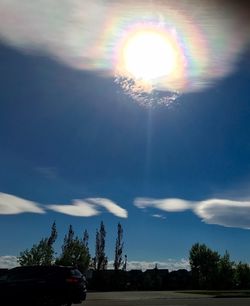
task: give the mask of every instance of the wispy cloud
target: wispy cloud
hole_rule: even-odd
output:
[[[0,214],[5,215],[10,215],[24,213],[36,213],[41,214],[45,213],[45,210],[37,203],[8,194],[4,193],[0,193]]]
[[[223,226],[228,227],[235,227],[247,229],[250,229],[250,201],[239,201],[224,199],[210,199],[202,201],[188,201],[180,199],[159,199],[141,198],[137,198],[134,202],[135,206],[141,209],[152,208],[167,212],[178,212],[187,210],[191,210],[207,224],[214,224]]]
[[[165,220],[166,218],[164,215],[160,214],[152,214],[152,217]]]
[[[17,257],[15,256],[5,255],[7,256],[0,256],[0,268],[9,268],[7,269],[13,268],[19,265],[17,261]]]
[[[72,216],[87,217],[95,216],[101,214],[102,210],[100,209],[103,208],[107,210],[107,211],[116,216],[122,218],[127,218],[128,214],[128,212],[117,204],[110,200],[105,198],[87,198],[89,199],[79,200],[74,200],[72,204],[70,205],[48,205],[47,208],[54,211]]]
[[[179,260],[173,259],[168,259],[165,261],[132,261],[128,261],[127,264],[127,270],[140,270],[144,271],[148,269],[154,269],[157,264],[157,269],[167,269],[170,271],[182,269],[185,269],[190,270],[189,260],[184,258]],[[113,261],[109,261],[108,265],[108,269],[113,269]]]

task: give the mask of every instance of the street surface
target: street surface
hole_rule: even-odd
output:
[[[250,298],[216,298],[206,295],[201,295],[188,293],[166,292],[111,292],[103,293],[97,292],[99,293],[88,293],[86,301],[82,303],[82,305],[89,306],[250,306]]]

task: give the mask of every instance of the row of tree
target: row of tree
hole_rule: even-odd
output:
[[[204,244],[195,243],[192,247],[189,253],[189,259],[191,268],[192,282],[192,288],[197,289],[250,289],[250,267],[248,264],[240,262],[236,263],[230,259],[230,254],[226,251],[222,257],[218,252],[212,250]]]
[[[106,230],[103,222],[100,223],[100,227],[96,230],[95,245],[95,256],[91,258],[89,247],[89,235],[86,229],[81,237],[75,235],[72,225],[70,225],[67,234],[65,235],[60,255],[57,257],[54,249],[54,244],[58,236],[57,232],[56,223],[54,222],[51,228],[50,236],[46,238],[41,239],[40,242],[20,253],[19,260],[20,265],[50,265],[55,264],[67,266],[75,266],[84,273],[88,270],[93,270],[92,277],[89,283],[91,289],[104,290],[115,290],[128,289],[145,290],[188,289],[250,289],[250,265],[241,262],[236,263],[230,259],[228,251],[222,256],[217,252],[211,249],[204,244],[197,243],[192,246],[189,252],[189,259],[191,271],[181,270],[169,272],[167,269],[161,270],[156,267],[143,273],[142,271],[127,271],[127,255],[123,256],[123,228],[119,222],[117,226],[117,237],[115,242],[113,270],[107,270],[108,260],[105,252],[106,236]]]
[[[18,261],[21,266],[34,265],[50,265],[54,264],[68,266],[76,266],[80,271],[84,272],[90,268],[97,271],[102,271],[107,269],[108,259],[105,252],[106,236],[106,230],[103,221],[101,221],[100,226],[96,231],[95,252],[95,256],[91,258],[89,247],[89,235],[86,229],[84,232],[82,238],[76,235],[75,234],[72,225],[69,226],[68,232],[65,236],[61,250],[61,254],[57,257],[54,249],[54,245],[58,235],[56,225],[55,221],[51,228],[50,237],[42,238],[38,243],[33,245],[31,248],[21,252]],[[120,223],[117,224],[117,236],[115,244],[114,259],[114,270],[126,269],[127,255],[123,261],[123,249],[124,245],[123,240],[123,229]]]

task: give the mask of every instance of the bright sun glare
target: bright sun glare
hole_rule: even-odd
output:
[[[135,79],[140,79],[146,81],[152,81],[168,75],[173,71],[176,64],[176,55],[173,47],[163,34],[152,31],[140,31],[129,39],[125,47],[123,52],[125,68],[128,73]]]

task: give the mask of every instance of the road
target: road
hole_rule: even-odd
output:
[[[84,306],[150,306],[250,306],[250,298],[215,298],[210,296],[204,295],[200,295],[187,293],[167,292],[110,292],[108,293],[89,293],[86,301],[81,304]]]

